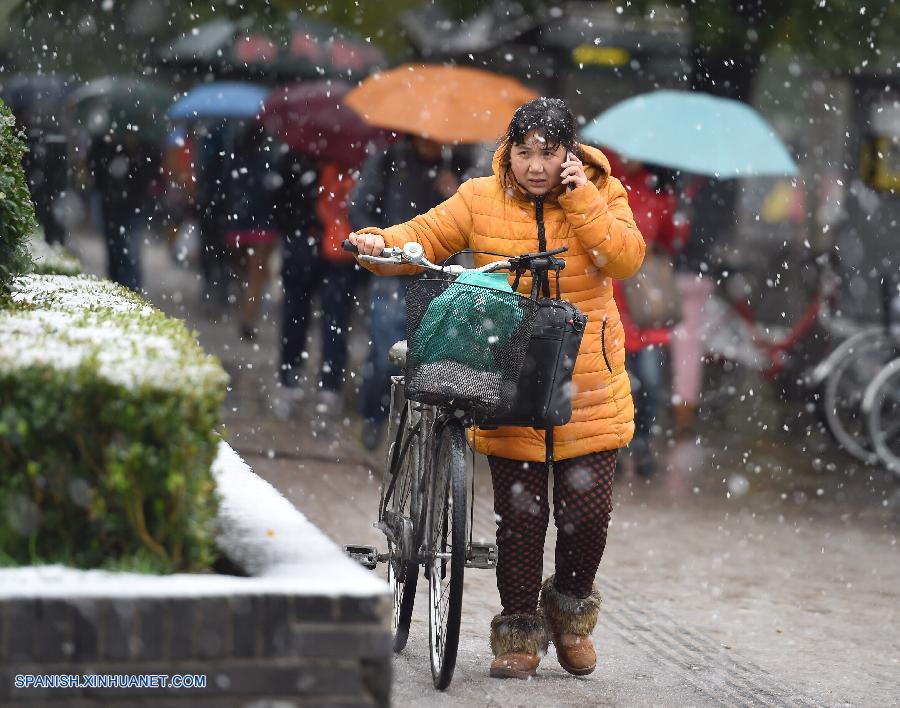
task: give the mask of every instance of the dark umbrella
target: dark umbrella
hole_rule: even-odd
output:
[[[163,64],[176,65],[223,76],[275,77],[297,79],[365,73],[371,67],[384,63],[384,55],[362,37],[331,25],[295,15],[286,22],[264,22],[248,17],[237,20],[218,19],[195,28],[175,40],[161,51],[159,58]]]
[[[0,86],[0,96],[11,110],[21,124],[30,128],[44,128],[57,129],[59,125],[59,113],[68,92],[72,89],[72,85],[55,76],[47,75],[22,75],[15,76]]]
[[[365,158],[368,144],[385,145],[391,140],[389,134],[364,122],[352,109],[342,104],[342,98],[351,88],[348,83],[338,80],[324,80],[319,82],[294,84],[273,90],[266,101],[261,118],[264,127],[271,135],[288,144],[292,150],[351,167],[359,166]]]
[[[110,76],[91,81],[70,94],[67,102],[73,108],[77,122],[92,135],[136,133],[143,139],[153,143],[164,139],[166,126],[165,115],[172,100],[173,90],[155,81],[126,76]]]
[[[352,32],[301,16],[293,15],[289,22],[289,44],[278,60],[281,73],[290,75],[294,65],[307,65],[311,63],[316,67],[317,73],[322,74],[349,77],[367,73],[373,69],[386,64],[386,60],[382,52],[363,37]]]

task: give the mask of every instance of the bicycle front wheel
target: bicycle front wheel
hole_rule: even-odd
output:
[[[427,557],[429,585],[429,635],[432,675],[435,688],[442,690],[449,686],[456,664],[462,604],[463,580],[466,558],[466,477],[465,454],[466,444],[463,427],[458,419],[452,418],[440,428],[434,457],[429,512]]]
[[[900,359],[895,359],[883,369],[873,381],[865,396],[865,407],[867,411],[869,433],[877,456],[893,474],[900,477]]]

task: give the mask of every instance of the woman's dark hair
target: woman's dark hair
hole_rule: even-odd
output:
[[[563,99],[541,97],[519,106],[509,124],[506,134],[501,140],[498,148],[500,152],[500,163],[505,177],[510,168],[510,155],[513,146],[523,144],[527,135],[536,129],[545,140],[549,149],[555,150],[560,144],[580,159],[584,159],[577,138],[577,125],[576,120]]]

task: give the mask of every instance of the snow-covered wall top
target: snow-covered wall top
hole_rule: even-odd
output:
[[[70,370],[96,361],[98,376],[112,383],[130,388],[145,386],[167,390],[194,390],[226,385],[226,376],[217,360],[205,353],[182,322],[169,318],[123,287],[87,276],[29,275],[16,280],[13,290],[13,307],[0,310],[0,372],[9,372],[28,367],[44,366],[59,370]]]

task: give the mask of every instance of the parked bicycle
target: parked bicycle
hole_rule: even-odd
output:
[[[801,298],[792,295],[793,317],[787,318],[784,311],[788,309],[781,302],[775,312],[781,312],[786,324],[761,320],[757,310],[765,308],[752,307],[748,299],[753,290],[747,281],[749,275],[729,265],[720,266],[712,272],[718,286],[707,302],[703,337],[705,361],[720,364],[728,374],[721,386],[713,385],[703,392],[703,405],[714,408],[730,408],[737,390],[741,385],[753,386],[749,381],[739,383],[733,372],[737,370],[754,382],[759,378],[773,382],[783,397],[806,399],[809,393],[810,379],[806,362],[818,350],[824,350],[830,340],[841,340],[858,330],[858,325],[839,314],[840,280],[834,269],[833,258],[827,253],[805,259],[792,270],[806,286],[801,282],[793,283],[795,294],[799,290],[809,293]],[[772,257],[771,262],[789,262],[792,258],[790,250],[784,250]],[[765,282],[767,288],[779,287],[779,280]]]
[[[845,339],[809,374],[808,381],[811,386],[821,389],[824,413],[829,429],[841,448],[857,459],[868,464],[876,464],[880,458],[893,471],[900,471],[900,459],[896,463],[897,453],[890,454],[891,444],[884,442],[897,433],[881,426],[891,417],[885,407],[890,404],[890,390],[876,393],[879,388],[890,387],[891,376],[883,371],[894,360],[900,357],[900,327],[893,322],[892,311],[897,289],[889,277],[882,280],[881,322],[877,325],[867,326]],[[876,399],[883,403],[876,405]]]
[[[450,684],[456,662],[462,606],[463,580],[465,568],[495,568],[497,555],[495,544],[473,542],[474,464],[467,463],[465,430],[480,421],[480,415],[513,396],[530,334],[530,323],[536,310],[536,286],[530,297],[474,285],[471,293],[448,290],[472,275],[511,271],[518,278],[529,271],[535,284],[545,272],[563,270],[566,262],[554,256],[566,251],[566,247],[511,257],[471,270],[458,265],[436,265],[426,259],[420,243],[407,243],[401,248],[387,248],[378,256],[359,256],[360,260],[387,265],[414,265],[440,275],[437,279],[416,281],[407,292],[407,332],[416,332],[412,351],[405,340],[392,346],[389,357],[404,373],[392,378],[388,460],[383,474],[376,527],[386,535],[387,551],[381,554],[374,546],[345,546],[345,551],[371,569],[384,562],[393,597],[392,626],[394,652],[401,652],[407,642],[421,565],[428,580],[430,657],[434,687],[444,689]],[[468,366],[456,362],[477,360],[480,356],[489,361],[490,366]],[[356,247],[345,241],[344,248],[356,252]]]
[[[861,405],[861,409],[865,418],[868,438],[877,457],[887,469],[900,479],[900,356],[883,367],[865,390]]]
[[[840,291],[840,279],[835,272],[829,254],[824,254],[800,265],[799,268],[812,268],[815,273],[815,288],[803,304],[800,314],[788,325],[779,325],[760,321],[743,294],[734,297],[727,286],[714,294],[707,305],[708,331],[706,355],[711,359],[736,363],[760,374],[764,379],[774,379],[796,368],[794,360],[797,351],[809,340],[819,325],[826,331],[845,333],[852,330],[853,325],[834,315],[835,303]],[[721,268],[720,278],[733,280],[740,273],[729,267]],[[773,260],[785,260],[789,257],[785,254]]]

